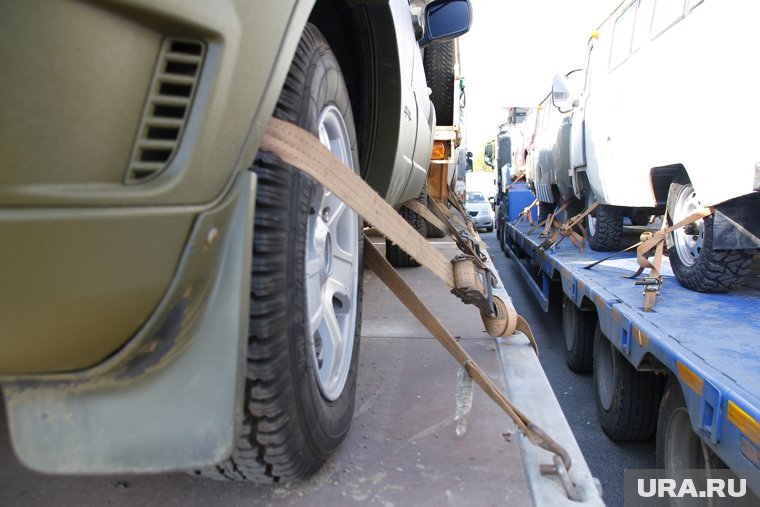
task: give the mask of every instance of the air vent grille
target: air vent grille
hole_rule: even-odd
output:
[[[188,39],[166,38],[163,44],[154,73],[125,179],[127,184],[142,183],[157,175],[167,167],[178,150],[188,118],[198,83],[205,54],[205,45],[200,41]]]

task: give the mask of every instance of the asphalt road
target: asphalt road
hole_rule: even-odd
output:
[[[594,393],[593,374],[580,375],[571,371],[565,364],[561,321],[561,289],[557,286],[550,304],[550,311],[545,313],[534,299],[514,262],[500,250],[496,233],[481,233],[481,238],[486,242],[500,276],[517,310],[530,324],[538,342],[541,354],[540,361],[593,475],[601,481],[604,501],[609,507],[623,506],[623,472],[627,469],[640,469],[655,468],[655,439],[641,443],[617,443],[609,439],[603,431],[597,420]]]

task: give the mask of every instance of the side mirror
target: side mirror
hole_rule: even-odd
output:
[[[488,202],[489,202],[493,211],[495,211],[495,198],[492,196],[488,198]]]
[[[456,38],[468,32],[471,25],[471,10],[470,0],[434,0],[425,7],[424,15],[425,23],[425,32],[419,43],[421,48],[434,41],[444,41]]]
[[[570,109],[574,106],[571,95],[570,88],[567,78],[561,75],[555,75],[552,84],[552,104],[559,109]]]
[[[484,150],[484,162],[487,166],[492,167],[493,167],[493,163],[494,147],[492,142],[487,144],[486,143]]]

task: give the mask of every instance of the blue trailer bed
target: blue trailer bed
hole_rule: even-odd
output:
[[[643,289],[624,277],[634,273],[638,267],[634,253],[622,254],[591,269],[583,267],[608,255],[587,249],[583,253],[566,240],[557,247],[543,252],[539,247],[544,240],[539,229],[531,233],[529,224],[505,224],[500,234],[505,251],[516,260],[545,310],[548,306],[550,289],[560,281],[563,293],[581,309],[595,309],[602,333],[637,370],[672,374],[678,379],[689,413],[693,430],[733,470],[758,470],[760,462],[760,289],[749,286],[721,294],[697,293],[681,287],[673,275],[668,260],[663,260],[663,285],[653,312],[643,312]],[[640,230],[627,231],[635,242]],[[755,483],[750,485],[757,494],[760,484]]]

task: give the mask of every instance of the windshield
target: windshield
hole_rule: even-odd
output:
[[[484,194],[479,192],[470,192],[472,193],[467,193],[466,200],[467,203],[482,203],[486,202],[485,199]]]

